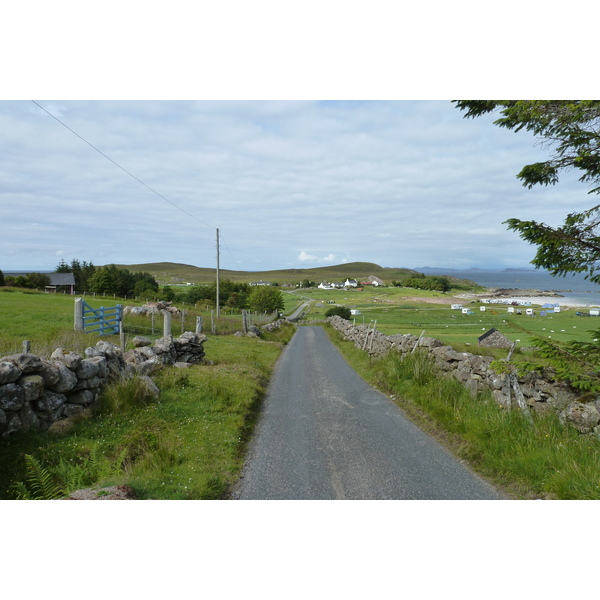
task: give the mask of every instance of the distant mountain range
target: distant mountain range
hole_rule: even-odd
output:
[[[474,267],[462,269],[458,269],[442,267],[427,267],[417,268],[413,270],[426,274],[431,273],[459,272],[463,273],[468,272],[527,272],[536,271],[533,269],[524,267],[522,268],[506,268],[502,269],[486,268],[480,268]]]

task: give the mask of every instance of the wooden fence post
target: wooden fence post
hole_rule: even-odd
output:
[[[171,314],[169,311],[165,311],[164,313],[163,330],[163,336],[167,336],[171,334]]]
[[[247,316],[248,314],[246,310],[242,310],[242,329],[244,334],[248,334],[248,320]]]
[[[75,302],[74,325],[74,329],[77,331],[84,331],[83,310],[83,299],[79,297],[80,298],[75,298]]]

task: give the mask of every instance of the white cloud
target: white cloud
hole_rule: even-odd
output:
[[[320,257],[306,253],[305,251],[301,251],[297,258],[298,261],[305,263],[334,263],[336,259],[336,255],[332,253],[324,257]]]
[[[566,214],[589,207],[588,188],[567,176],[555,187],[525,190],[515,176],[524,164],[537,161],[545,154],[526,133],[517,135],[493,125],[493,117],[466,121],[450,102],[71,102],[41,103],[86,140],[153,189],[149,190],[30,102],[0,102],[0,221],[3,230],[0,239],[0,269],[55,268],[56,256],[92,261],[96,265],[111,263],[129,264],[170,261],[209,267],[215,263],[215,227],[219,227],[222,242],[221,265],[223,269],[280,269],[292,261],[308,266],[353,261],[376,262],[392,268],[448,264],[526,266],[536,252],[502,224],[510,216],[559,224]]]

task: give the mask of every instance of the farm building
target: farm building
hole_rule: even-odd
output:
[[[494,328],[492,328],[478,338],[478,345],[483,347],[506,348],[511,348],[512,343],[509,339],[500,332]]]
[[[379,278],[375,276],[371,275],[365,281],[361,282],[361,285],[371,285],[377,287],[381,286],[385,286],[384,281]]]
[[[40,271],[39,274],[47,275],[50,279],[50,284],[46,287],[46,291],[56,292],[59,287],[69,288],[69,294],[75,294],[75,279],[73,273],[63,273]],[[31,272],[13,272],[11,271],[4,274],[15,278],[20,276],[27,277]]]
[[[463,305],[461,304],[452,304],[451,306],[451,310],[461,310],[463,309]]]

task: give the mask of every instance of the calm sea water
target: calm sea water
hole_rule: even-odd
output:
[[[463,279],[469,279],[485,287],[502,288],[531,289],[546,291],[555,291],[569,301],[584,304],[600,304],[600,286],[585,280],[583,275],[568,275],[564,277],[552,277],[548,272],[540,270],[499,271],[489,270],[465,270],[421,269],[421,272],[428,274],[444,274],[453,276]]]

